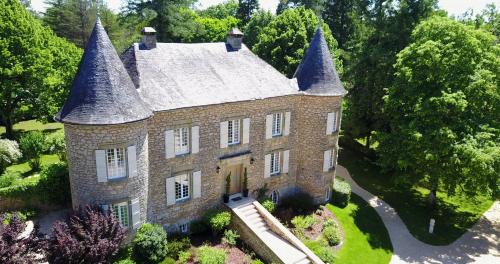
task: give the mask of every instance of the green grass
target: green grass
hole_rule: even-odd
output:
[[[42,131],[47,133],[50,132],[58,130],[63,128],[63,124],[54,122],[52,123],[44,123],[34,120],[29,120],[27,121],[23,121],[15,124],[14,127],[14,131],[20,133],[36,130]],[[5,127],[1,126],[0,127],[0,137],[2,137],[5,132]]]
[[[341,208],[328,204],[327,207],[333,213],[340,223],[345,237],[344,244],[337,253],[335,260],[336,263],[348,264],[351,263],[355,264],[360,263],[366,264],[371,263],[383,264],[384,263],[389,263],[392,255],[393,249],[387,230],[382,221],[374,209],[357,195],[352,194],[351,201],[345,208]]]
[[[430,213],[427,207],[427,197],[429,193],[428,189],[420,187],[415,187],[409,188],[396,185],[393,180],[394,176],[382,174],[379,167],[360,154],[347,149],[343,149],[339,154],[339,164],[347,168],[354,180],[362,187],[387,202],[394,208],[405,223],[411,234],[423,242],[434,245],[446,245],[452,243],[471,227],[488,208],[492,205],[493,201],[488,196],[478,196],[471,199],[460,194],[451,197],[442,192],[437,192],[438,202],[438,208],[435,214],[436,223],[433,235],[428,233],[428,226],[430,218]]]
[[[22,163],[12,165],[8,167],[4,173],[6,174],[13,173],[19,173],[25,177],[27,177],[38,173],[40,172],[35,172],[31,171],[31,169],[27,161]],[[60,161],[57,155],[56,154],[53,154],[49,155],[41,155],[41,166],[44,167],[55,163]]]

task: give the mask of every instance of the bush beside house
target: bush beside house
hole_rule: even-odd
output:
[[[336,178],[333,185],[333,189],[332,202],[336,205],[342,208],[346,207],[348,204],[350,200],[351,194],[351,187],[348,183],[343,180]]]

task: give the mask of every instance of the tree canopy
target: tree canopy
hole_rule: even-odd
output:
[[[380,155],[380,162],[385,168],[397,171],[404,179],[412,182],[424,180],[434,190],[441,187],[451,195],[459,188],[469,194],[488,191],[494,195],[498,195],[500,183],[500,118],[500,92],[499,88],[500,48],[495,37],[486,31],[478,30],[448,18],[435,16],[419,24],[413,32],[411,44],[397,55],[397,62],[395,66],[395,81],[388,91],[385,101],[385,109],[390,125],[389,130],[380,134],[378,151]]]
[[[311,9],[300,8],[291,8],[286,10],[281,14],[275,17],[261,32],[258,37],[258,41],[252,49],[256,54],[288,77],[292,77],[295,71],[303,57],[316,30],[319,22],[318,18]],[[333,37],[329,28],[325,23],[321,24],[327,44],[328,43],[329,49],[336,65],[337,71],[341,74],[343,70],[342,63],[339,59],[339,53],[337,47],[337,43]]]
[[[0,4],[0,106],[2,119],[5,125],[8,138],[13,138],[13,124],[21,118],[21,112],[28,112],[32,116],[42,120],[50,120],[62,105],[68,93],[70,85],[76,71],[81,54],[81,50],[67,41],[54,35],[52,31],[44,26],[16,0],[2,0]]]

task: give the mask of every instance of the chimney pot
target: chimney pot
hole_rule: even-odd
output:
[[[143,45],[144,45],[146,49],[152,49],[156,48],[157,41],[156,36],[156,31],[154,28],[150,27],[144,27],[141,31],[142,39],[141,41]]]
[[[237,28],[232,28],[227,34],[227,39],[226,44],[228,44],[233,50],[237,50],[241,49],[243,36],[244,34]]]

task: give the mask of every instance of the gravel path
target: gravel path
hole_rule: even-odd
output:
[[[337,168],[337,175],[347,180],[352,185],[352,191],[364,199],[375,209],[382,219],[388,231],[394,250],[391,263],[482,263],[489,264],[500,263],[500,202],[496,201],[492,206],[479,220],[471,229],[451,244],[446,246],[433,246],[422,242],[414,238],[408,230],[404,223],[393,208],[382,200],[365,190],[355,183],[345,168],[339,165]]]

